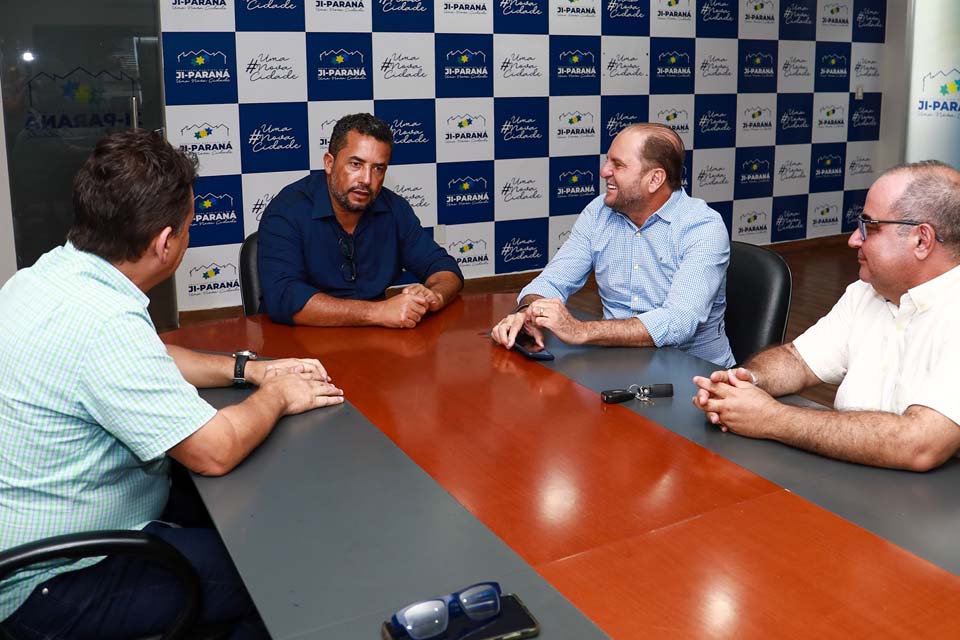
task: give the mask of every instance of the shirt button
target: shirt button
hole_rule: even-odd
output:
[[[632,300],[635,302],[639,300],[638,296],[633,296]]]
[[[49,591],[49,589],[45,587],[41,590],[42,595],[48,595]]]
[[[640,231],[636,231],[638,232],[635,232],[635,237],[639,237],[641,236],[641,232]]]
[[[634,270],[638,270],[639,266],[638,264],[634,264],[633,267]]]

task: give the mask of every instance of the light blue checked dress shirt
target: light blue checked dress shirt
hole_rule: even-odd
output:
[[[529,294],[564,300],[583,287],[591,271],[595,271],[605,319],[640,318],[657,347],[675,346],[691,354],[725,367],[735,363],[724,328],[726,270],[729,260],[729,235],[720,215],[702,200],[689,197],[683,190],[676,190],[664,205],[639,228],[626,216],[606,206],[602,195],[590,203],[579,216],[568,238],[541,274],[520,292],[518,300]]]
[[[67,244],[44,255],[34,266],[17,272],[0,291],[0,550],[54,535],[102,529],[140,529],[160,516],[168,498],[169,480],[165,452],[210,420],[216,412],[183,377],[157,335],[147,311],[148,297],[110,263]],[[23,570],[0,586],[0,621],[14,612],[36,586],[60,572],[90,566],[96,559]]]

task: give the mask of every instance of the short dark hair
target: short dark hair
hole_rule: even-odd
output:
[[[666,183],[673,192],[681,188],[685,154],[683,140],[671,127],[657,123],[640,123],[628,127],[647,134],[638,152],[639,156],[645,167],[658,167],[664,169],[666,176]]]
[[[351,131],[371,137],[388,145],[392,156],[394,139],[392,130],[385,121],[369,113],[357,113],[344,116],[335,124],[329,143],[329,153],[335,157],[346,144],[347,134]]]
[[[171,227],[176,236],[182,232],[192,206],[191,190],[197,169],[196,158],[174,148],[158,133],[137,128],[109,135],[98,142],[93,151],[75,177],[73,187],[74,221],[67,238],[77,249],[94,254],[112,263],[138,260],[143,256],[151,241],[166,227]]]
[[[960,172],[949,164],[936,160],[925,160],[896,166],[883,173],[884,176],[892,174],[907,174],[909,182],[891,208],[903,219],[919,222],[928,222],[954,254],[960,256]]]

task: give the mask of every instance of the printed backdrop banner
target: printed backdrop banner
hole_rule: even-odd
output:
[[[721,212],[733,239],[760,245],[851,231],[875,174],[882,102],[880,83],[887,0],[160,0],[167,134],[172,143],[197,154],[200,163],[190,247],[177,277],[181,310],[240,305],[237,265],[241,240],[256,230],[267,203],[287,184],[320,169],[334,123],[344,114],[369,111],[389,122],[397,142],[384,185],[408,199],[424,225],[472,278],[542,268],[567,237],[579,211],[604,190],[601,165],[616,133],[633,122],[661,122],[677,131],[687,148],[683,187]],[[941,33],[944,45],[916,56],[911,136],[927,152],[933,140],[960,139],[960,72],[955,38],[957,3],[941,0],[939,14],[955,17],[923,28],[925,34]],[[35,113],[44,113],[44,100],[60,104],[70,87],[103,80],[89,72],[84,77],[41,75],[30,81]],[[57,126],[55,116],[38,116],[35,129]],[[956,163],[957,145],[946,147]]]

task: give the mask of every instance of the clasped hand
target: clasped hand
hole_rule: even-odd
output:
[[[710,422],[720,427],[722,431],[729,431],[745,436],[757,438],[767,437],[765,430],[770,414],[770,409],[776,405],[776,401],[767,393],[753,384],[753,379],[748,370],[741,367],[736,369],[714,371],[709,378],[694,376],[693,381],[699,389],[692,399],[694,406],[703,411]]]

